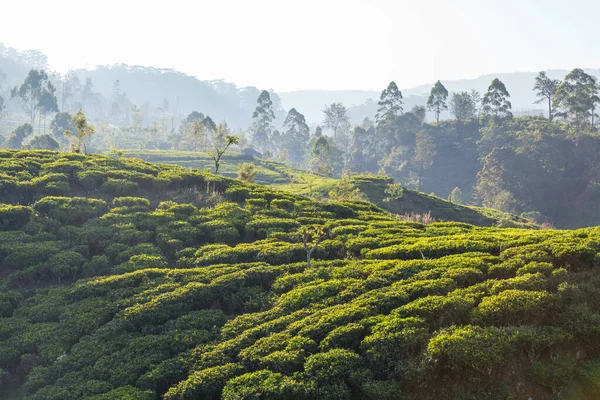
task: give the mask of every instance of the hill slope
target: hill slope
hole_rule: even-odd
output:
[[[0,313],[0,370],[2,399],[313,399],[481,399],[536,398],[596,399],[600,394],[600,350],[597,345],[600,322],[599,228],[570,231],[483,228],[461,223],[404,223],[368,203],[321,203],[298,196],[174,166],[96,156],[24,151],[0,153],[2,199],[19,205],[0,204]],[[302,236],[312,247],[315,224],[325,232],[308,266]]]
[[[404,188],[402,196],[389,202],[383,200],[387,197],[385,193],[386,187],[394,181],[390,178],[377,176],[355,176],[350,178],[351,183],[366,196],[366,200],[386,210],[399,215],[412,214],[431,214],[434,220],[464,222],[480,226],[489,226],[501,224],[522,227],[536,228],[529,221],[511,214],[481,207],[474,207],[451,203],[438,197]],[[254,162],[257,171],[256,182],[299,195],[321,199],[326,199],[329,192],[342,182],[338,179],[320,176],[311,172],[294,168],[282,163],[262,160],[245,154],[233,153],[224,156],[224,161],[220,171],[225,176],[235,179],[240,163]],[[214,170],[214,163],[208,154],[196,152],[164,151],[129,151],[125,157],[138,157],[147,161],[174,164],[190,168],[197,168],[203,170]]]

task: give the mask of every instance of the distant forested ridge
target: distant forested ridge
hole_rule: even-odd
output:
[[[453,200],[457,203],[489,207],[559,227],[576,227],[600,224],[600,139],[597,126],[600,89],[594,70],[553,71],[486,76],[473,80],[438,82],[431,86],[402,90],[393,81],[379,93],[355,91],[342,92],[306,91],[279,95],[271,90],[260,90],[254,87],[240,88],[223,81],[204,81],[173,70],[118,65],[76,70],[61,76],[48,69],[46,56],[37,51],[20,52],[1,45],[0,50],[0,145],[4,148],[66,150],[72,145],[73,119],[79,112],[94,125],[94,134],[81,139],[80,147],[88,152],[161,150],[206,152],[222,145],[233,134],[239,139],[234,147],[263,160],[273,160],[323,176],[339,178],[355,174],[378,174],[390,177],[403,186]]]

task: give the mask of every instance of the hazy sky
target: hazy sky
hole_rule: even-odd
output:
[[[173,0],[167,1],[139,0],[53,0],[4,0],[0,25],[0,42],[22,50],[36,48],[48,55],[51,68],[64,72],[73,67],[118,63],[173,68],[203,79],[224,79],[242,86],[250,85],[280,91],[304,89],[366,89],[381,90],[392,79],[403,89],[442,79],[474,78],[484,73],[600,67],[600,54],[598,50],[600,3],[596,0],[368,0],[308,0],[298,1],[276,0]]]

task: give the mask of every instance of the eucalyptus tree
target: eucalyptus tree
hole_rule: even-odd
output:
[[[453,93],[449,103],[450,111],[455,117],[459,121],[463,121],[476,117],[477,107],[470,93],[464,91],[462,92],[457,92]]]
[[[553,107],[556,116],[560,116],[571,120],[577,125],[582,126],[591,120],[591,125],[594,126],[595,109],[600,100],[598,93],[598,84],[596,78],[586,73],[581,69],[573,69],[565,78],[558,87],[555,95]]]
[[[252,135],[252,142],[259,150],[263,151],[268,148],[270,138],[273,128],[272,123],[275,118],[273,110],[273,105],[268,91],[263,90],[257,100],[257,105],[252,117],[253,119],[253,123],[251,129]]]
[[[310,129],[306,123],[304,115],[300,113],[294,108],[289,111],[284,123],[284,128],[286,129],[281,138],[282,146],[287,152],[289,160],[293,165],[298,167],[303,165],[305,160],[306,147],[310,136]]]
[[[506,117],[511,118],[512,116],[511,110],[512,106],[509,100],[510,96],[503,82],[502,82],[496,77],[492,82],[484,96],[482,102],[482,109],[485,114],[489,115],[493,115],[497,117]]]
[[[57,102],[54,94],[55,90],[49,79],[48,74],[43,70],[31,69],[21,86],[15,86],[11,91],[11,98],[17,98],[20,102],[23,109],[28,115],[30,124],[33,128],[37,115],[44,109],[52,108],[52,97],[54,96],[54,102]]]
[[[345,129],[349,124],[349,118],[347,114],[347,110],[345,106],[341,103],[332,103],[323,110],[324,117],[323,124],[324,127],[332,131],[335,139],[341,133],[342,129]]]
[[[558,88],[562,81],[556,79],[552,79],[548,77],[545,71],[541,71],[535,78],[534,90],[536,91],[536,95],[539,99],[534,103],[538,104],[542,103],[547,102],[548,106],[548,112],[549,120],[552,121],[553,117],[553,100],[556,94]]]
[[[436,120],[439,125],[439,119],[441,112],[448,109],[448,106],[446,102],[449,94],[447,90],[442,83],[438,80],[431,90],[430,95],[427,101],[427,106],[429,110],[433,111],[436,115]]]
[[[378,126],[382,123],[387,122],[392,122],[399,115],[403,113],[403,97],[401,92],[394,81],[389,83],[387,88],[382,91],[378,104],[378,109],[375,118],[376,123]]]

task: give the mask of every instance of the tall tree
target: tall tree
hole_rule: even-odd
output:
[[[596,78],[586,73],[581,69],[573,69],[565,78],[562,83],[558,86],[554,100],[554,105],[555,115],[570,119],[578,125],[582,125],[591,119],[592,126],[594,126],[595,109],[600,100],[598,93],[598,86]]]
[[[458,121],[464,121],[476,117],[476,106],[472,96],[467,92],[455,92],[452,96],[450,102],[450,109],[451,113],[455,116]]]
[[[43,93],[48,92],[53,87],[46,72],[42,70],[31,69],[24,81],[19,87],[15,86],[11,91],[11,98],[17,98],[20,100],[23,110],[28,114],[30,121],[30,125],[34,126],[36,118],[40,109],[40,103]]]
[[[509,100],[510,96],[504,84],[496,77],[492,82],[484,96],[482,102],[482,107],[484,114],[493,115],[497,117],[501,116],[511,118],[512,116],[511,110],[512,106]]]
[[[289,111],[284,123],[285,131],[282,138],[282,146],[287,150],[288,158],[292,165],[299,167],[303,165],[305,160],[306,145],[310,136],[310,129],[306,123],[304,115],[300,113],[294,108]]]
[[[271,100],[269,92],[263,89],[257,100],[257,105],[253,115],[253,124],[251,130],[253,134],[252,142],[261,152],[268,148],[271,132],[272,134],[272,123],[275,118],[273,110],[273,104]]]
[[[342,129],[346,129],[349,124],[349,118],[347,114],[347,110],[345,106],[341,103],[332,103],[323,110],[324,115],[324,119],[323,124],[326,128],[332,131],[335,139],[340,132],[341,134]]]
[[[90,99],[92,95],[93,85],[92,78],[88,77],[86,77],[84,86],[81,90],[80,100],[81,104],[81,108],[84,109],[86,105],[86,102]]]
[[[472,100],[475,108],[475,117],[479,117],[481,109],[483,99],[481,95],[481,93],[474,89],[472,89],[469,94],[470,94]]]
[[[317,140],[315,141],[311,150],[311,158],[309,162],[310,167],[313,171],[318,173],[322,175],[329,176],[332,174],[333,170],[332,166],[333,162],[332,146],[329,141],[325,136],[319,136]]]
[[[549,119],[551,122],[553,118],[552,107],[552,102],[558,87],[562,81],[556,79],[552,79],[548,77],[545,71],[541,71],[535,78],[534,90],[536,91],[536,96],[540,98],[534,103],[539,104],[544,102],[548,102],[548,113]]]
[[[46,121],[46,117],[48,113],[59,112],[58,107],[57,98],[55,94],[55,87],[49,82],[42,90],[41,96],[39,101],[39,105],[40,115],[44,120],[44,133],[45,131]]]
[[[439,125],[439,117],[441,112],[448,109],[446,101],[448,97],[448,92],[442,83],[438,80],[431,90],[430,95],[427,101],[427,106],[429,110],[433,111],[436,115],[436,120]]]
[[[435,156],[437,155],[435,143],[432,137],[428,134],[422,131],[416,134],[416,144],[413,157],[411,161],[413,163],[415,179],[418,192],[421,190],[422,186],[423,177],[425,170],[432,166]]]
[[[387,88],[382,91],[378,105],[379,107],[375,118],[377,125],[378,125],[385,121],[390,122],[394,120],[397,116],[403,112],[403,97],[401,92],[394,81],[389,83]]]

